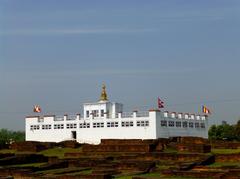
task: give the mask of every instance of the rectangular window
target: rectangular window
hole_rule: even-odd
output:
[[[80,123],[79,126],[79,128],[90,128],[90,123]]]
[[[104,127],[104,123],[93,123],[93,128],[103,128]]]
[[[183,128],[187,128],[188,126],[188,122],[184,121],[183,124]]]
[[[133,127],[133,121],[123,121],[121,124],[122,127]]]
[[[89,112],[87,109],[86,113],[86,117],[89,118],[90,113]]]
[[[77,124],[75,123],[68,123],[66,126],[67,129],[70,129],[77,128]]]
[[[167,121],[165,120],[161,120],[161,126],[163,126],[167,127]]]
[[[54,129],[64,129],[64,124],[54,124]]]
[[[101,110],[101,117],[104,117],[104,110]]]
[[[200,128],[199,123],[195,123],[195,128],[199,128],[199,126]]]
[[[143,121],[137,121],[136,124],[139,128],[140,126],[143,127],[149,126],[149,121],[145,120]]]
[[[39,130],[40,128],[40,126],[38,125],[31,125],[30,128],[30,130]]]
[[[170,127],[174,127],[174,121],[168,121],[168,126]]]
[[[98,110],[94,110],[92,111],[93,117],[99,117],[99,111]]]
[[[181,122],[179,121],[176,122],[176,127],[181,127]]]
[[[51,129],[51,125],[42,125],[42,129],[45,130]]]
[[[205,128],[205,123],[201,123],[200,126],[201,124],[201,128]]]
[[[193,128],[194,127],[194,123],[193,122],[189,122],[189,128]]]

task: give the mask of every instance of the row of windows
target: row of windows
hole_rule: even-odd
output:
[[[92,116],[93,114],[93,117],[101,117],[99,116],[104,117],[104,110],[93,110],[91,111],[87,110],[86,113],[86,117],[89,118],[91,113]]]
[[[107,122],[107,127],[118,127],[118,122]]]
[[[103,128],[104,127],[104,123],[102,122],[98,122],[100,123],[93,123],[93,128]]]
[[[38,125],[31,125],[30,128],[30,130],[39,130],[40,128],[40,126]]]
[[[54,129],[64,129],[64,124],[54,124]]]
[[[185,122],[176,121],[178,122],[173,121],[169,121],[163,120],[161,122],[161,126],[164,127],[164,126],[167,127],[167,126],[170,127],[176,127],[174,126],[178,127],[182,127],[185,128],[189,127],[190,128],[194,128],[195,125],[195,128],[205,128],[205,123],[196,123],[184,121]]]
[[[90,123],[80,123],[79,126],[79,128],[90,128]]]
[[[137,121],[136,124],[137,127],[148,127],[149,125],[149,121],[145,120],[141,120],[143,121]],[[134,126],[134,122],[132,121],[122,121],[121,124],[122,127],[132,127]],[[94,124],[93,122],[93,128],[102,128],[104,127],[104,123],[102,122],[98,122],[100,123],[95,122]],[[119,122],[107,122],[107,127],[119,127]],[[68,123],[67,125],[66,123],[66,128],[69,129],[73,129],[77,128],[77,124],[75,123]],[[80,123],[79,126],[79,128],[90,128],[90,123]],[[54,129],[64,129],[64,124],[54,124]],[[30,128],[32,130],[38,130],[40,129],[39,125],[31,125]],[[52,126],[50,125],[42,125],[42,129],[51,129]]]
[[[44,130],[51,129],[51,125],[42,125],[42,129]]]
[[[161,126],[164,127],[179,127],[188,128],[186,127],[193,128],[205,128],[205,123],[191,122],[183,121],[185,122],[177,121],[173,121],[161,120]],[[149,125],[149,121],[145,120],[141,120],[143,121],[137,121],[136,126],[139,127],[148,127]],[[121,126],[124,127],[133,127],[133,121],[122,121]],[[75,129],[77,128],[77,124],[75,123],[70,123],[66,124],[66,126],[67,129]],[[116,122],[107,122],[107,127],[118,127],[120,123]],[[104,123],[102,122],[98,122],[100,123],[93,123],[93,128],[102,128],[104,127]],[[80,123],[79,126],[79,128],[90,128],[90,123]],[[54,124],[54,129],[64,129],[64,124]],[[41,126],[37,125],[31,125],[30,128],[30,130],[39,130]],[[51,125],[42,125],[42,130],[51,129]]]
[[[137,126],[145,126],[143,127],[149,126],[149,121],[137,121]]]
[[[121,124],[122,127],[133,127],[133,121],[123,121]]]
[[[77,128],[77,124],[75,123],[68,123],[66,126],[67,129],[72,129]]]

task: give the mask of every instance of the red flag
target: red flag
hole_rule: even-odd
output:
[[[164,103],[158,96],[158,106],[159,110],[160,108],[164,108]]]
[[[35,105],[33,111],[33,112],[40,113],[41,111],[41,109],[39,105]]]
[[[211,112],[207,107],[203,105],[202,108],[202,112],[206,114],[211,114]]]

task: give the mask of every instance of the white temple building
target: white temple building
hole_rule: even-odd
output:
[[[154,139],[181,136],[191,136],[207,138],[208,136],[208,119],[206,115],[199,115],[184,113],[179,113],[156,110],[151,110],[144,112],[135,111],[128,113],[123,112],[123,104],[108,101],[105,85],[103,85],[100,100],[97,102],[83,104],[83,115],[79,114],[72,116],[66,115],[59,117],[54,115],[28,116],[25,119],[26,141],[57,142],[68,140],[75,140],[80,143],[100,144],[101,139]]]

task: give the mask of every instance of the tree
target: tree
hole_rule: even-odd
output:
[[[234,127],[234,133],[236,137],[237,140],[240,141],[240,121],[239,119],[237,123]]]
[[[25,133],[21,131],[10,131],[6,129],[0,129],[0,145],[4,145],[5,144],[10,143],[10,141],[24,141],[25,139]]]
[[[216,140],[217,138],[217,126],[216,125],[212,125],[209,130],[208,133],[209,139],[212,140]]]
[[[227,140],[229,141],[236,140],[240,141],[240,119],[236,125],[234,125],[224,124],[216,126],[217,125],[212,125],[209,129],[208,133],[210,141],[211,140]]]

